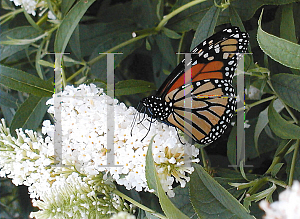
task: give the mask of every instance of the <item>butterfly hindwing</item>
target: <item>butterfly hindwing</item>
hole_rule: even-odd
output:
[[[167,121],[174,126],[175,126],[184,132],[196,141],[202,144],[210,143],[224,133],[225,130],[232,117],[235,110],[235,105],[234,90],[227,80],[212,79],[200,80],[202,81],[195,82],[188,86],[183,86],[180,88],[173,91],[166,96],[166,100],[171,100],[173,108],[172,113],[168,116]]]

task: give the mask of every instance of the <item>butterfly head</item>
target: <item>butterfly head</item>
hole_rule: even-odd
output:
[[[173,103],[164,101],[161,97],[153,96],[149,96],[149,97],[142,99],[139,104],[137,108],[140,113],[137,112],[134,118],[133,122],[131,126],[131,136],[132,134],[133,128],[135,124],[135,123],[140,124],[146,119],[146,120],[150,121],[150,125],[148,129],[147,133],[143,139],[142,140],[146,137],[150,130],[151,124],[155,120],[157,119],[162,121],[166,121],[167,117],[170,115],[172,108],[172,104]],[[151,117],[149,118],[145,117],[147,113]]]

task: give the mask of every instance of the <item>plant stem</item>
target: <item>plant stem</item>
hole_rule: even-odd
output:
[[[167,219],[168,218],[163,215],[159,213],[158,213],[151,209],[145,206],[131,198],[117,190],[115,190],[112,192],[119,196],[135,205],[136,206],[142,209],[159,218],[163,219]]]
[[[23,12],[24,9],[23,8],[19,8],[21,9],[14,10],[1,16],[0,15],[0,19],[1,23],[0,24],[3,24],[4,23],[18,14]],[[2,20],[4,19],[6,20],[4,20],[3,22]],[[6,18],[8,19],[6,19],[5,18]]]
[[[82,67],[68,78],[67,77],[66,82],[69,82],[70,81],[82,72],[86,67],[85,65],[84,67]]]
[[[247,194],[251,194],[250,195],[254,194],[262,187],[268,182],[268,178],[267,177],[263,177],[263,178],[257,180],[257,183],[252,187],[248,190]]]
[[[208,169],[208,164],[207,166],[205,155],[205,151],[203,147],[200,148],[201,156],[202,160],[204,169],[208,170],[206,169]]]
[[[287,188],[287,184],[282,181],[269,177],[268,176],[268,181],[280,186],[284,188]]]
[[[276,97],[274,94],[273,96],[260,100],[251,104],[246,105],[247,109],[249,109],[255,106],[268,101],[275,99]],[[242,107],[236,110],[237,112],[245,110],[244,109],[244,107]]]
[[[44,13],[44,15],[35,23],[39,26],[40,26],[47,21],[48,17],[48,13]]]
[[[135,42],[148,36],[152,34],[150,33],[143,35],[132,38],[110,49],[104,52],[105,53],[110,53],[115,51],[123,47]],[[87,68],[87,66],[90,66],[94,64],[106,56],[106,54],[100,54],[100,55],[89,61],[86,65],[82,67],[72,75],[65,81],[69,82],[70,81],[75,77],[80,74],[83,70]]]
[[[148,36],[152,34],[150,33],[143,35],[135,37],[136,38],[132,38],[112,48],[104,52],[105,53],[110,53],[115,51],[130,44],[135,42]],[[98,56],[86,63],[89,65],[92,65],[101,59],[106,56],[106,54],[102,54]]]
[[[292,186],[293,182],[294,175],[296,163],[297,161],[297,156],[299,151],[299,147],[300,139],[297,139],[295,146],[294,152],[291,165],[290,169],[289,180],[288,185],[291,186]]]
[[[168,21],[176,15],[185,10],[193,6],[206,1],[207,0],[195,0],[193,1],[192,1],[178,8],[172,12],[165,16],[164,17],[161,21],[156,28],[157,31],[159,31],[165,26]]]

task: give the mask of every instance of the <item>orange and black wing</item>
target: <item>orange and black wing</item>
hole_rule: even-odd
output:
[[[208,144],[220,137],[224,132],[228,125],[235,111],[235,103],[236,103],[234,90],[231,84],[235,69],[236,69],[240,53],[246,53],[249,38],[247,33],[240,32],[239,28],[234,27],[225,29],[209,38],[197,46],[191,53],[198,53],[192,56],[192,61],[190,67],[191,80],[186,80],[186,73],[181,68],[180,73],[173,72],[166,81],[158,93],[167,103],[172,102],[172,111],[169,115],[166,122],[180,129],[192,138],[197,142],[203,144]],[[179,66],[183,68],[183,62]]]
[[[220,137],[224,132],[233,115],[235,108],[234,90],[227,80],[219,79],[205,79],[191,84],[187,86],[183,86],[171,92],[166,96],[172,103],[173,108],[172,113],[170,113],[167,119],[169,123],[183,131],[197,142],[201,144],[208,144]]]
[[[164,97],[173,90],[191,82],[194,82],[206,79],[226,79],[231,80],[233,76],[237,63],[239,57],[238,53],[246,53],[249,40],[248,34],[240,31],[239,27],[229,27],[213,35],[201,43],[191,51],[191,62],[187,64],[187,68],[191,68],[191,77],[190,81],[186,81],[185,68],[185,60],[182,61],[172,72],[161,86],[156,94],[156,96]]]
[[[240,31],[239,27],[230,27],[219,32],[204,41],[192,50],[191,59],[185,66],[185,59],[180,63],[168,77],[155,95],[142,99],[142,105],[152,118],[160,120],[176,127],[184,132],[197,142],[203,144],[208,144],[220,137],[224,132],[228,125],[235,111],[235,97],[234,90],[231,84],[232,80],[240,55],[246,52],[249,41],[248,34]]]

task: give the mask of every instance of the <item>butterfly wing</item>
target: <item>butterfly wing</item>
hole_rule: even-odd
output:
[[[223,30],[213,35],[201,43],[190,52],[195,54],[191,54],[192,60],[188,65],[191,69],[192,76],[191,81],[185,81],[185,59],[175,68],[162,85],[157,92],[156,96],[164,97],[173,90],[191,82],[202,80],[206,78],[222,79],[226,79],[231,80],[235,69],[238,58],[238,55],[235,53],[245,53],[247,50],[247,46],[249,41],[249,37],[247,33],[243,32],[242,33],[238,27],[230,27]],[[232,62],[227,62],[227,66],[223,63],[228,60]]]
[[[218,138],[223,134],[235,111],[235,105],[234,90],[227,80],[213,79],[205,79],[191,84],[187,86],[183,86],[168,93],[167,98],[172,101],[173,109],[172,113],[168,115],[167,121],[184,132],[196,141],[202,144],[210,143]]]
[[[239,57],[239,53],[245,53],[247,49],[249,38],[247,33],[240,32],[239,28],[235,27],[231,27],[223,30],[204,41],[191,51],[198,54],[192,55],[191,70],[191,81],[185,81],[185,71],[184,62],[181,62],[165,82],[157,93],[167,102],[172,102],[172,110],[165,122],[167,122],[183,131],[197,142],[204,144],[210,143],[218,138],[223,134],[231,119],[235,110],[235,105],[236,101],[234,97],[234,90],[231,84],[233,75],[236,68]]]

